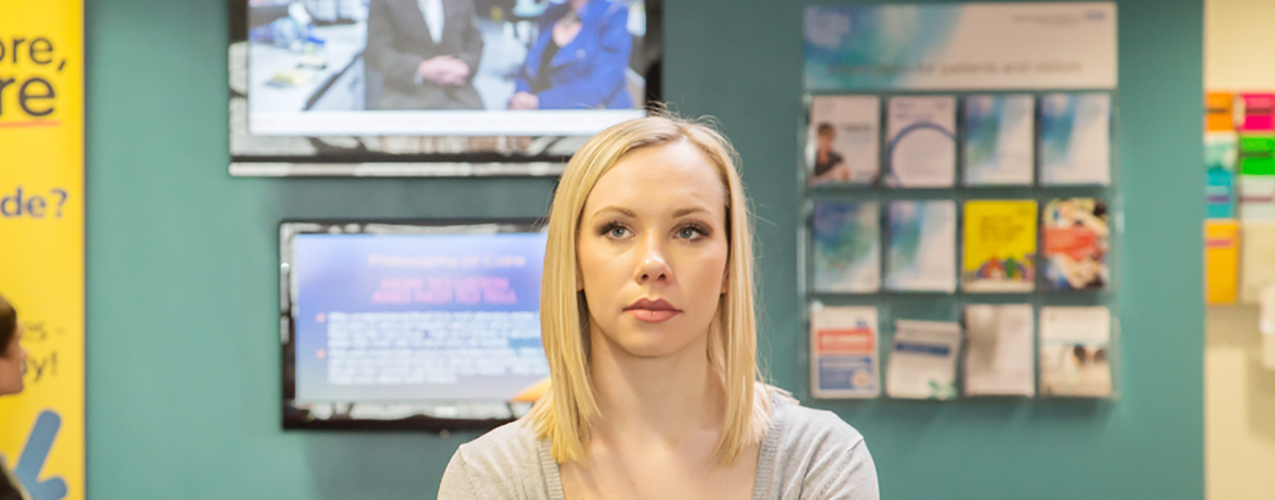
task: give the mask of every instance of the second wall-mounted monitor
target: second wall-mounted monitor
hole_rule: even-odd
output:
[[[533,222],[512,220],[466,224],[453,222],[408,224],[288,222],[281,225],[281,319],[283,355],[283,424],[284,428],[397,429],[446,429],[493,427],[526,413],[547,387],[549,372],[540,336],[539,301],[546,236]]]
[[[662,48],[659,24],[661,0],[229,0],[232,19],[230,57],[230,141],[233,175],[449,175],[557,175],[564,161],[589,137],[616,123],[643,116],[647,101],[658,101]]]

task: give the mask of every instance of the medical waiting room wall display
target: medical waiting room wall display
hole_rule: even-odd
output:
[[[230,76],[231,174],[247,176],[336,175],[391,176],[558,175],[568,157],[590,136],[616,123],[643,116],[647,101],[656,100],[662,55],[659,18],[661,0],[591,0],[578,10],[563,2],[520,0],[497,4],[473,0],[229,0],[231,15]]]
[[[1100,324],[1086,307],[1118,310],[1113,252],[1122,237],[1117,141],[1118,109],[1117,6],[1112,2],[972,3],[808,6],[803,13],[803,101],[806,113],[795,129],[803,151],[795,161],[806,222],[797,228],[801,300],[811,307],[810,332],[826,329],[826,308],[870,308],[878,314],[881,397],[947,400],[968,397],[1079,397],[1114,400],[1117,394],[1111,370],[1120,320],[1110,314],[1107,340],[1085,339],[1083,360],[1064,324]],[[812,392],[819,397],[867,397],[827,390],[828,379],[843,380],[849,372],[828,372],[812,365]],[[813,333],[807,340],[811,363],[825,363],[828,343]],[[1072,360],[1052,343],[1043,355],[1036,338],[1072,344]],[[863,165],[875,155],[877,165]]]

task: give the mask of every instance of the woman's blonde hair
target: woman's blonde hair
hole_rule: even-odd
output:
[[[587,198],[598,180],[628,153],[638,149],[682,142],[692,144],[705,154],[718,171],[727,195],[728,288],[709,327],[710,336],[706,355],[724,387],[726,404],[724,423],[716,449],[720,463],[732,463],[749,444],[759,441],[767,426],[770,407],[768,393],[756,361],[756,320],[754,308],[754,263],[751,222],[746,195],[737,170],[737,154],[726,138],[705,124],[661,114],[617,124],[592,138],[572,157],[559,183],[548,222],[548,238],[540,304],[542,336],[551,374],[550,388],[528,414],[538,438],[551,440],[553,458],[560,463],[585,461],[591,426],[601,417],[589,372],[589,315],[582,291],[577,291],[579,270],[577,252],[580,222]]]

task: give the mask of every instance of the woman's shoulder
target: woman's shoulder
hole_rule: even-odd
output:
[[[518,420],[497,428],[470,442],[460,446],[449,463],[442,479],[439,494],[439,499],[498,498],[516,497],[523,498],[545,498],[548,489],[541,465],[544,454],[532,428],[525,420]]]
[[[853,427],[833,412],[803,406],[786,393],[778,392],[772,398],[772,420],[778,420],[781,424],[778,430],[786,440],[819,441],[834,437],[838,443],[848,446],[854,446],[863,440],[863,436]]]
[[[875,466],[862,434],[833,412],[805,407],[782,391],[773,395],[770,427],[764,439],[758,479],[765,491],[816,491],[814,498],[848,498],[869,500],[879,498]]]
[[[472,441],[460,446],[456,454],[473,470],[495,469],[502,470],[512,467],[524,467],[538,464],[539,444],[534,432],[529,423],[521,418],[492,430]]]

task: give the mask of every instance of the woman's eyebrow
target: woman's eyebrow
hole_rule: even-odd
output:
[[[606,206],[594,212],[592,218],[595,218],[608,212],[617,212],[625,216],[632,218],[636,218],[637,216],[635,212],[631,210],[614,206]]]
[[[678,210],[672,213],[673,218],[679,218],[688,215],[702,212],[707,213],[710,211],[705,208],[701,207],[691,207]]]

